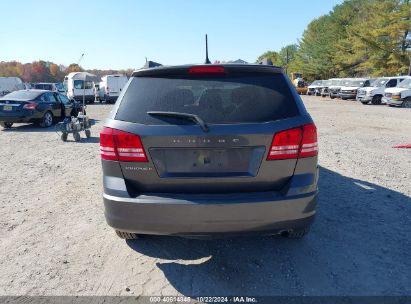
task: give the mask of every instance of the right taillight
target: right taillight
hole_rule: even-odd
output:
[[[308,124],[301,127],[291,129],[279,132],[274,135],[273,139],[267,159],[268,160],[296,159],[297,158],[311,157],[317,155],[318,153],[317,137],[316,126],[313,124]]]
[[[100,134],[100,150],[101,158],[105,160],[111,160],[129,162],[147,162],[148,160],[143,147],[140,137],[137,135],[115,129],[109,128],[103,128]]]
[[[303,136],[301,144],[301,148],[299,156],[301,158],[306,157],[310,157],[318,155],[318,149],[317,130],[315,124],[311,123],[313,124],[308,124],[303,126]]]
[[[288,159],[297,158],[299,153],[300,146],[302,135],[302,128],[295,128],[293,129],[286,130],[275,134],[272,142],[270,150],[268,155],[267,160],[273,160]]]

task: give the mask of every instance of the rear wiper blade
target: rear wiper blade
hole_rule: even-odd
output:
[[[159,116],[170,117],[179,118],[192,121],[196,123],[201,127],[204,132],[208,132],[209,130],[208,126],[199,116],[194,114],[177,112],[159,111],[148,111],[147,114],[153,116]]]

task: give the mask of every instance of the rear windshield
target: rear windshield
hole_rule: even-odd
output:
[[[223,124],[236,123],[242,123],[265,122],[297,116],[299,112],[288,84],[282,74],[271,74],[258,76],[240,75],[236,76],[207,78],[202,77],[194,78],[174,77],[170,78],[134,77],[124,95],[116,115],[115,119],[132,122],[155,125],[171,123],[178,124],[191,123],[186,120],[147,115],[146,111],[160,111],[196,114],[207,123]]]
[[[43,92],[30,91],[26,90],[22,90],[18,91],[15,91],[4,96],[0,98],[0,100],[9,100],[7,99],[14,100],[23,100],[21,101],[28,100],[32,100],[36,99],[39,95],[43,93]]]

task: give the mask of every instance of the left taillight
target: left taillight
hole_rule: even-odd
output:
[[[38,104],[39,103],[34,102],[30,102],[28,103],[23,106],[23,109],[30,110],[35,110],[37,108]]]
[[[101,158],[105,160],[111,160],[129,162],[147,162],[148,160],[141,141],[140,137],[137,135],[115,129],[105,127],[100,134],[100,150]]]

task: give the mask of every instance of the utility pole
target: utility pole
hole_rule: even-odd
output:
[[[411,76],[411,51],[409,51],[408,54],[409,62],[409,66],[408,75]]]
[[[289,52],[288,47],[287,45],[286,52],[286,73],[288,76],[288,70],[289,56]]]

